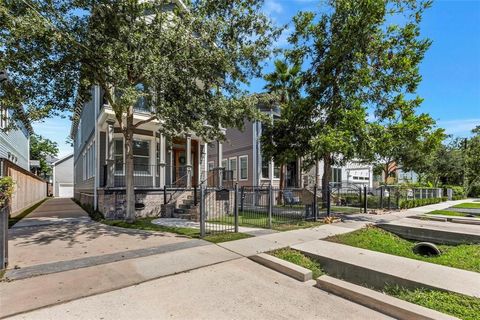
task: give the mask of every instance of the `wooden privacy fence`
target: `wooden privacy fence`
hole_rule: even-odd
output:
[[[9,202],[10,206],[10,216],[14,217],[16,215],[22,212],[26,208],[38,202],[47,196],[47,189],[48,185],[46,181],[13,163],[5,159],[0,159],[0,172],[2,176],[11,176],[15,184],[13,194]]]

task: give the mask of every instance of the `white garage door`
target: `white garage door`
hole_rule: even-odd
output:
[[[59,184],[59,192],[58,197],[65,198],[72,198],[73,196],[73,184]]]

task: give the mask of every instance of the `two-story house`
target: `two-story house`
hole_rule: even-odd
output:
[[[125,151],[123,134],[111,107],[103,101],[101,88],[96,86],[91,89],[90,99],[84,103],[78,104],[75,110],[75,119],[72,125],[71,133],[74,143],[74,198],[82,203],[87,204],[107,215],[123,210],[122,204],[125,188]],[[136,190],[137,198],[138,215],[158,215],[162,206],[165,202],[163,189],[169,188],[179,196],[182,192],[173,189],[183,189],[187,192],[207,179],[207,153],[206,142],[192,132],[185,133],[179,136],[169,139],[160,132],[161,126],[161,121],[155,120],[143,125],[134,131],[133,151],[134,161],[134,186]],[[134,123],[147,119],[151,116],[150,108],[140,100],[135,106]]]

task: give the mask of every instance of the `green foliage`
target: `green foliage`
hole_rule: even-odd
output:
[[[465,197],[465,189],[463,186],[453,185],[444,185],[443,188],[446,189],[452,189],[453,195],[453,196],[460,197]]]
[[[467,215],[469,214],[456,211],[442,210],[437,210],[433,211],[427,213],[429,214],[438,215],[453,216],[464,217],[469,216]],[[476,218],[480,218],[480,216],[476,216]]]
[[[199,238],[200,234],[199,230],[194,228],[174,227],[163,226],[154,224],[151,221],[157,218],[141,218],[132,223],[129,223],[122,220],[101,220],[100,222],[107,225],[119,227],[123,228],[143,230],[150,231],[154,231],[175,233],[181,235],[194,238]],[[247,234],[241,233],[235,233],[231,233],[217,234],[208,235],[202,239],[213,243],[217,243],[237,240],[251,237],[252,236]]]
[[[322,269],[320,264],[316,261],[306,256],[299,251],[288,248],[284,248],[280,249],[270,252],[269,254],[278,258],[282,259],[300,266],[310,270],[312,271],[313,280],[326,273]]]
[[[472,130],[473,136],[466,141],[465,152],[465,179],[464,183],[466,190],[466,194],[473,196],[472,191],[473,187],[477,189],[476,195],[480,194],[480,125]]]
[[[52,168],[48,165],[46,160],[48,155],[49,156],[53,157],[57,156],[59,151],[57,143],[41,136],[42,135],[34,134],[30,136],[30,159],[35,160],[40,160],[40,174],[44,177],[52,174]]]
[[[392,233],[388,232],[376,227],[369,227],[349,233],[335,236],[326,239],[329,241],[340,243],[352,246],[385,253],[438,264],[476,272],[480,272],[480,245],[476,244],[452,245],[437,245],[443,254],[436,256],[422,256],[414,253],[413,248],[416,242],[403,239]]]
[[[443,197],[441,198],[434,198],[416,199],[412,199],[406,200],[408,199],[403,199],[399,200],[399,208],[402,209],[406,209],[433,204],[439,203],[447,200]]]
[[[0,208],[2,208],[5,203],[12,195],[14,190],[14,186],[15,184],[12,178],[8,176],[6,176],[0,178]]]
[[[480,203],[463,203],[456,205],[453,207],[457,208],[461,208],[476,209],[480,209]]]
[[[433,290],[421,288],[413,290],[395,286],[387,286],[383,291],[387,294],[409,302],[413,303],[457,317],[464,320],[477,320],[480,313],[480,299],[455,293],[437,290]]]
[[[67,0],[56,3],[44,0],[29,0],[30,4],[9,0],[0,5],[0,19],[4,32],[0,32],[0,42],[7,50],[2,51],[0,69],[10,70],[10,81],[0,93],[0,105],[25,106],[30,118],[36,119],[74,109],[72,132],[75,132],[79,114],[77,107],[92,98],[92,86],[100,86],[103,101],[112,108],[125,139],[126,160],[127,220],[134,220],[133,157],[133,130],[149,122],[161,119],[161,129],[165,135],[172,137],[192,132],[207,141],[224,138],[223,128],[242,128],[245,119],[253,119],[258,115],[256,107],[262,98],[257,95],[249,95],[242,89],[252,77],[260,77],[263,61],[270,56],[272,43],[281,32],[262,11],[263,0],[201,1],[190,1],[185,4],[164,0],[139,1],[123,0]],[[134,122],[134,106],[139,106],[152,112],[145,120]]]

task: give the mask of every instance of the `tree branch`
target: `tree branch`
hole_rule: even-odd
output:
[[[148,119],[137,122],[137,123],[132,127],[137,128],[142,125],[152,121],[158,119],[156,115],[149,117]]]

